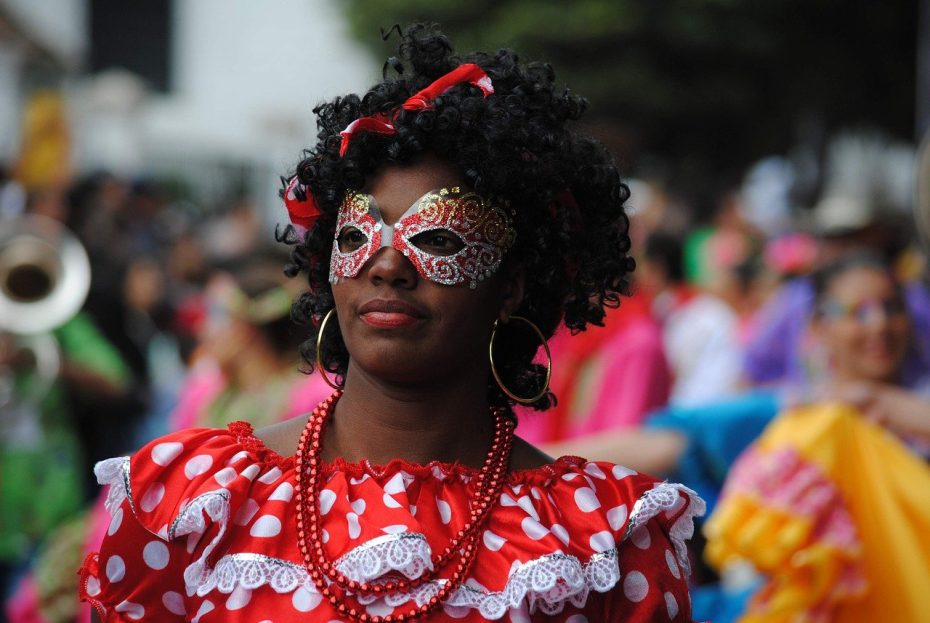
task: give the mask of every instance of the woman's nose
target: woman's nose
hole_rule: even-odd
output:
[[[384,247],[375,253],[371,259],[367,268],[369,280],[374,284],[387,284],[395,287],[410,288],[414,286],[418,276],[415,268],[403,253],[392,247]]]

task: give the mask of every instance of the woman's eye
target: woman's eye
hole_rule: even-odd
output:
[[[363,246],[367,241],[367,236],[362,232],[356,228],[352,227],[347,227],[341,231],[337,239],[339,250],[345,253],[357,250]]]
[[[453,255],[459,251],[465,246],[463,241],[455,234],[447,230],[436,230],[421,233],[411,238],[411,242],[418,248],[433,255],[437,255],[446,256]]]

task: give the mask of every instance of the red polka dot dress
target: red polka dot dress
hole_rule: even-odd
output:
[[[107,505],[112,517],[101,551],[90,555],[81,571],[81,594],[106,622],[282,623],[300,621],[329,623],[343,620],[310,579],[298,545],[295,460],[270,451],[253,434],[250,425],[238,422],[225,429],[190,429],[155,440],[132,456],[102,461],[95,469],[100,484],[109,485]],[[483,529],[475,560],[463,583],[425,620],[469,622],[491,620],[518,622],[691,621],[685,541],[693,532],[693,518],[704,511],[703,501],[685,487],[654,480],[617,465],[564,457],[547,466],[511,473]],[[324,547],[340,572],[356,582],[376,582],[399,577],[416,578],[432,567],[433,552],[442,550],[468,519],[478,471],[464,466],[440,463],[417,465],[396,461],[383,466],[337,462],[325,465],[323,484],[318,497]],[[442,574],[401,594],[348,596],[351,605],[372,616],[404,613],[430,600],[444,583]]]

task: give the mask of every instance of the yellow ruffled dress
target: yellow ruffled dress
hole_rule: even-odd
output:
[[[717,509],[705,526],[707,560],[720,570],[737,561],[749,561],[766,577],[765,583],[742,618],[741,623],[775,623],[930,622],[930,466],[886,430],[862,418],[854,408],[833,403],[798,408],[781,414],[733,467]]]

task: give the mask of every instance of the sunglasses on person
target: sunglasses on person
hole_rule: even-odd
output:
[[[879,312],[883,313],[885,318],[895,317],[905,313],[906,309],[904,302],[899,298],[890,298],[888,299],[869,299],[852,303],[847,303],[833,299],[825,301],[820,307],[820,314],[828,319],[851,318],[860,324],[867,324],[876,319]]]

